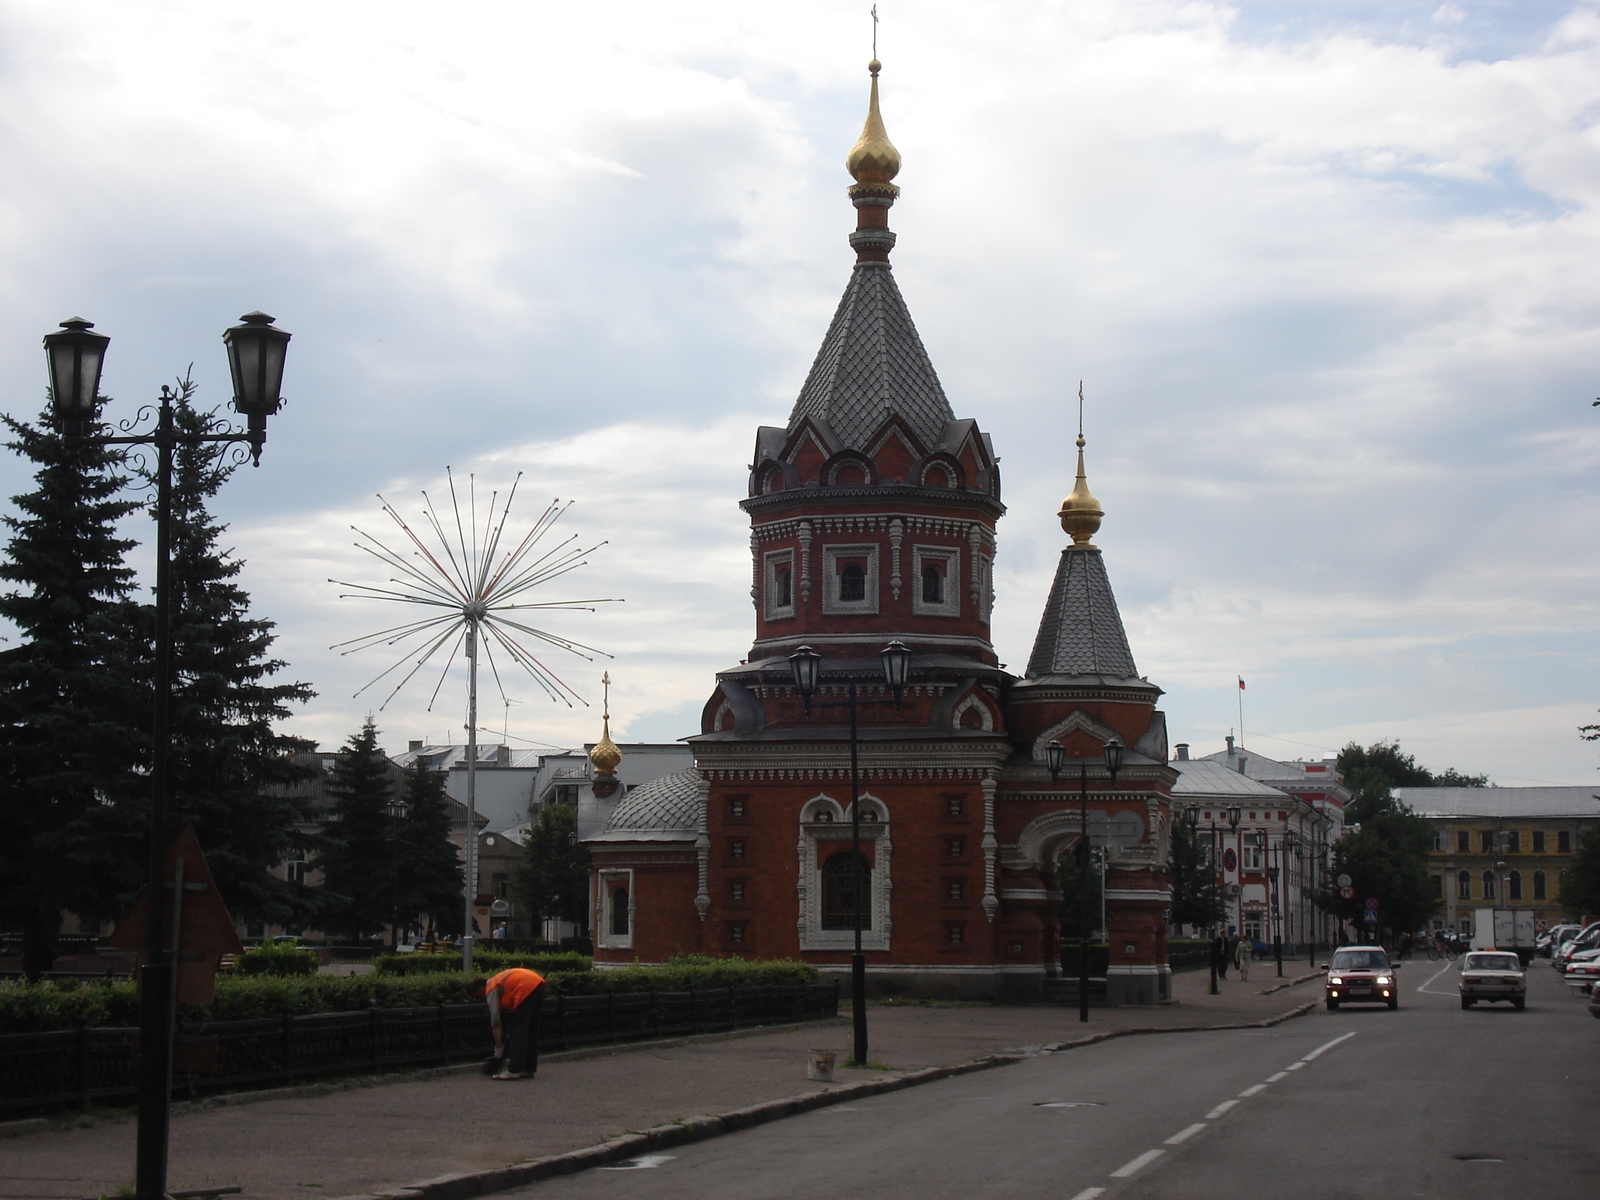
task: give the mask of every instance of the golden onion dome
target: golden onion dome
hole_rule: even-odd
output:
[[[1086,441],[1080,433],[1075,443],[1078,449],[1076,482],[1073,490],[1063,501],[1058,515],[1063,529],[1071,536],[1074,546],[1092,547],[1091,537],[1098,531],[1105,514],[1098,501],[1089,490],[1086,479],[1083,449]]]
[[[892,181],[900,171],[901,161],[899,153],[888,138],[879,109],[878,75],[882,66],[875,57],[868,65],[871,78],[869,109],[861,135],[849,152],[846,161],[847,168],[857,184],[880,189],[892,189]]]
[[[622,758],[622,753],[609,734],[609,717],[608,712],[603,719],[603,728],[602,735],[589,754],[589,758],[597,773],[601,775],[613,775]]]

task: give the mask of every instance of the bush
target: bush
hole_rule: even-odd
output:
[[[511,967],[525,967],[546,975],[555,972],[583,972],[592,968],[592,959],[585,955],[568,952],[518,953],[475,949],[473,958],[475,971],[489,975]],[[460,972],[460,953],[411,954],[384,954],[373,959],[376,973],[395,976],[414,976],[426,974]]]
[[[262,975],[218,978],[214,1003],[209,1007],[179,1006],[179,1021],[271,1019],[282,1015],[361,1010],[373,1002],[382,1009],[465,1003],[471,1000],[461,974],[425,971],[410,975],[294,976]],[[783,960],[695,959],[674,961],[659,967],[631,967],[597,972],[586,968],[548,973],[547,983],[552,992],[574,995],[759,986],[817,983],[818,971],[808,963]],[[93,1027],[126,1027],[138,1024],[138,1004],[133,982],[87,982],[73,988],[18,982],[0,983],[0,1034],[36,1032],[74,1028],[80,1022]]]
[[[317,974],[319,959],[316,951],[300,948],[290,943],[265,943],[247,950],[237,958],[235,970],[240,975],[307,976]]]

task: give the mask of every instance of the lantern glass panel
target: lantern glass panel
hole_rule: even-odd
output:
[[[898,691],[906,685],[909,663],[913,653],[901,642],[895,639],[880,654],[887,683],[893,689]]]
[[[70,420],[83,420],[93,417],[108,337],[89,332],[93,324],[78,317],[61,323],[63,332],[50,333],[44,340],[50,377],[53,407],[58,417]]]
[[[242,317],[244,324],[230,328],[223,336],[228,348],[235,394],[234,405],[237,412],[248,415],[269,415],[277,411],[281,402],[281,386],[289,334],[272,326],[270,316],[257,312]]]

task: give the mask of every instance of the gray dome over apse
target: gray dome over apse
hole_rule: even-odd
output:
[[[689,768],[661,776],[635,788],[624,797],[610,816],[604,833],[599,840],[625,841],[646,838],[679,840],[686,836],[691,839],[698,833],[700,819],[699,800],[701,777],[698,770]]]

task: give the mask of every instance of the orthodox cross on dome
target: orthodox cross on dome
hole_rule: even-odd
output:
[[[603,674],[602,681],[604,698],[603,703],[603,728],[601,737],[588,755],[599,777],[613,777],[622,757],[622,753],[613,741],[609,732],[609,688],[611,683],[608,671]]]
[[[1074,489],[1063,501],[1058,514],[1062,527],[1072,538],[1074,547],[1092,548],[1091,538],[1098,530],[1105,514],[1099,502],[1092,494],[1087,485],[1084,460],[1083,411],[1083,383],[1080,379],[1078,394],[1077,472]]]

